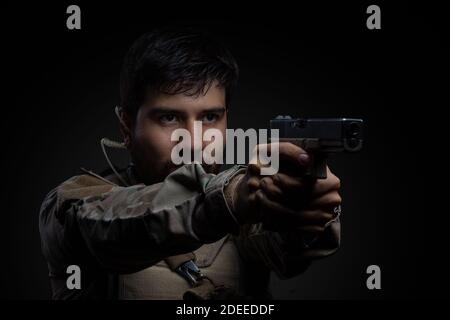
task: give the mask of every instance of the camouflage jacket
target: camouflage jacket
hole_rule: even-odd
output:
[[[226,201],[224,188],[234,176],[244,170],[242,166],[235,166],[216,175],[206,173],[200,165],[190,164],[182,167],[170,174],[163,182],[152,185],[138,184],[131,166],[120,173],[130,186],[122,186],[116,177],[111,175],[104,178],[86,174],[74,176],[49,192],[42,204],[39,220],[42,250],[48,265],[53,299],[117,299],[117,275],[136,272],[152,266],[167,257],[193,251],[206,244],[215,242],[227,235],[232,237],[243,261],[252,267],[252,275],[257,279],[250,279],[248,295],[259,296],[266,292],[270,269],[283,278],[289,278],[302,273],[308,266],[311,260],[327,256],[335,252],[339,246],[340,236],[339,216],[329,225],[322,236],[309,246],[305,245],[300,236],[294,233],[282,233],[264,230],[260,224],[238,226]],[[67,268],[71,265],[78,265],[81,271],[81,290],[71,290],[66,286]]]

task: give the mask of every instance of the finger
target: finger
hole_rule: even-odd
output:
[[[332,219],[331,213],[318,210],[300,211],[298,212],[289,208],[285,207],[280,204],[269,199],[261,189],[256,194],[257,200],[259,203],[259,207],[261,211],[263,223],[271,228],[279,230],[290,229],[296,229],[308,226],[317,226],[319,229],[324,227],[326,223]]]
[[[283,160],[289,160],[302,166],[306,166],[309,164],[310,158],[306,151],[294,144],[289,142],[280,142],[278,148],[279,146],[279,151],[280,159]]]
[[[282,202],[284,197],[283,192],[279,187],[275,185],[271,177],[266,177],[262,179],[261,178],[260,184],[261,188],[268,197],[270,199],[274,201],[281,202]]]
[[[303,210],[301,211],[302,221],[306,224],[318,224],[323,226],[333,219],[334,215],[330,212],[321,210]]]
[[[287,206],[291,208],[296,209],[303,207],[309,201],[312,190],[312,186],[313,184],[311,180],[302,178],[298,178],[279,172],[271,177],[274,184],[282,190],[283,194],[283,199],[278,201],[283,203]]]
[[[310,157],[307,152],[298,146],[292,143],[288,142],[276,142],[268,144],[259,144],[253,149],[250,163],[258,163],[259,154],[268,155],[272,155],[273,152],[278,152],[279,157],[280,161],[286,160],[298,166],[305,167],[309,165],[310,161]]]
[[[294,231],[304,233],[319,233],[324,231],[325,230],[325,226],[316,224],[314,225],[298,225],[291,223],[290,224],[285,222],[286,221],[263,221],[263,225],[264,229],[271,231],[275,231],[279,232],[286,231]]]
[[[313,200],[309,203],[308,207],[312,209],[314,208],[319,209],[323,209],[328,211],[332,211],[333,208],[341,204],[342,203],[342,199],[337,191],[333,191],[325,194]]]
[[[248,179],[247,184],[250,192],[255,191],[258,189],[260,189],[260,179],[257,177],[252,177]]]
[[[325,229],[325,227],[324,226],[314,225],[307,225],[296,228],[295,229],[303,233],[319,233],[324,231]]]
[[[312,195],[317,197],[330,192],[339,190],[341,186],[341,184],[340,179],[331,172],[327,166],[327,178],[325,179],[319,179],[314,181],[314,183],[312,191]]]
[[[251,175],[254,175],[259,176],[260,174],[260,169],[261,169],[259,164],[255,162],[250,162],[247,167],[248,170]]]
[[[295,193],[299,192],[305,189],[310,188],[312,187],[313,181],[306,179],[295,177],[293,177],[289,175],[284,173],[278,172],[278,173],[272,176],[271,177],[275,185],[282,189],[283,191]]]

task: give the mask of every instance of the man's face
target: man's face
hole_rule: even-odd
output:
[[[171,157],[172,149],[179,141],[171,141],[172,131],[182,128],[188,130],[191,136],[191,147],[193,151],[194,139],[194,121],[202,121],[203,132],[210,128],[219,129],[224,138],[227,124],[225,97],[225,89],[214,83],[205,94],[190,96],[183,94],[170,95],[166,94],[160,94],[150,98],[139,108],[131,136],[130,152],[141,180],[146,184],[151,184],[163,181],[167,175],[179,167],[172,162]],[[218,173],[220,165],[207,166],[202,164],[207,172]],[[203,142],[202,150],[211,142]]]

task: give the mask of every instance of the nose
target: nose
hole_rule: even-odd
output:
[[[191,160],[196,160],[194,161],[202,162],[202,151],[204,146],[203,137],[203,130],[201,121],[197,121],[194,117],[194,119],[189,119],[186,123],[186,129],[190,134],[191,139],[190,140],[190,144]]]
[[[198,125],[195,121],[194,119],[188,119],[190,120],[186,122],[186,126],[185,128],[189,133],[191,138],[190,141],[190,147],[192,150],[196,148],[198,141],[198,137],[195,135],[198,135],[197,130],[198,132]]]

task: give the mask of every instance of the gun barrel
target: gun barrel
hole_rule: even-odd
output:
[[[295,143],[306,149],[317,149],[323,152],[357,152],[362,148],[363,136],[362,130],[363,128],[363,120],[350,118],[293,118],[289,116],[279,116],[269,122],[271,129],[279,129],[279,141],[287,141]]]

